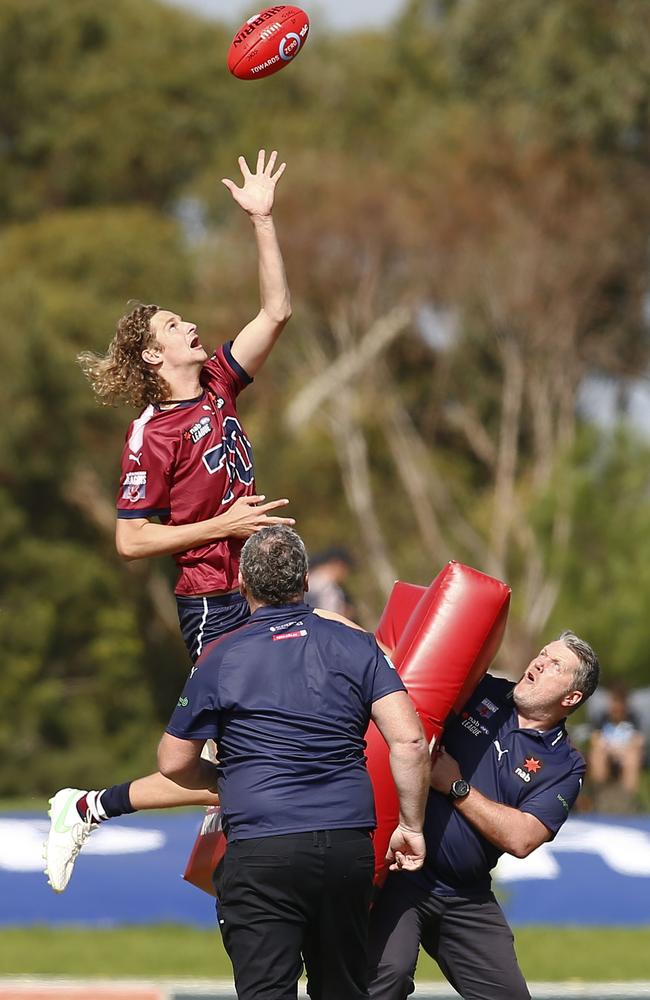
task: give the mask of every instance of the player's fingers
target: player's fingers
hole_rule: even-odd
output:
[[[263,173],[265,164],[265,150],[261,148],[258,152],[257,162],[257,166],[256,170],[258,174]]]
[[[274,182],[278,181],[284,172],[286,168],[286,162],[282,162],[275,173],[271,176],[271,180]]]
[[[291,518],[285,518],[273,516],[265,516],[264,520],[266,525],[286,525],[291,527],[295,525],[295,519]]]
[[[238,158],[238,162],[243,176],[247,179],[252,176],[250,169],[244,156],[240,155]]]
[[[268,511],[276,509],[276,508],[288,505],[291,502],[286,498],[282,498],[265,503],[260,505],[259,510],[265,513]]]
[[[274,166],[277,159],[277,151],[273,150],[270,155],[268,160],[264,171],[267,176],[270,176],[273,172]]]
[[[222,184],[224,184],[232,194],[235,191],[239,189],[235,183],[231,180],[227,178],[222,178]]]

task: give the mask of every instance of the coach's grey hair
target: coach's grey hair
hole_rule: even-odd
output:
[[[243,547],[241,555],[241,573],[250,596],[262,605],[280,605],[301,599],[305,589],[305,578],[308,568],[308,558],[303,541],[295,531],[284,525],[273,525],[262,529],[249,537]]]
[[[582,692],[583,698],[575,707],[576,709],[586,702],[589,697],[594,693],[599,682],[600,670],[600,665],[598,657],[592,647],[585,641],[580,638],[571,630],[564,630],[558,638],[577,656],[579,663],[574,675],[573,687]]]

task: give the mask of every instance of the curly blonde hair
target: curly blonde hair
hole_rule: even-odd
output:
[[[156,339],[151,327],[151,319],[160,310],[158,305],[137,303],[128,314],[124,315],[118,322],[115,334],[104,356],[85,351],[76,358],[99,401],[104,404],[115,405],[120,402],[139,407],[171,398],[171,391],[167,382],[142,359],[142,350],[156,345]]]

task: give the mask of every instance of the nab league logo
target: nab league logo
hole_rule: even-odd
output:
[[[195,444],[210,433],[211,427],[210,417],[204,416],[191,427],[183,432],[183,437],[187,440]]]
[[[532,779],[543,766],[541,761],[531,756],[524,761],[523,764],[514,769],[514,773],[524,782],[529,783]]]

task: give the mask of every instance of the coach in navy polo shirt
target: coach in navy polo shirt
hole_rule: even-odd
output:
[[[451,984],[465,1000],[528,1000],[530,995],[516,958],[513,935],[491,890],[490,872],[503,852],[522,858],[557,834],[577,797],[585,770],[585,760],[570,742],[564,724],[566,716],[586,700],[598,686],[599,662],[592,648],[568,630],[534,657],[517,684],[486,675],[461,712],[445,729],[442,752],[434,757],[424,830],[427,854],[423,869],[396,881],[391,874],[371,914],[371,1000],[404,1000],[414,987],[413,978],[420,943],[435,960]]]
[[[189,677],[159,748],[159,768],[165,776],[187,787],[218,789],[228,846],[217,882],[218,908],[224,944],[232,961],[239,1000],[294,1000],[304,958],[312,1000],[362,1000],[368,996],[367,927],[374,863],[370,834],[375,825],[373,794],[365,763],[365,732],[372,717],[389,746],[391,769],[400,797],[400,822],[391,839],[389,851],[393,870],[417,871],[424,859],[423,821],[430,776],[429,750],[416,714],[396,671],[370,634],[316,612],[304,602],[308,561],[302,541],[292,529],[274,525],[249,537],[241,555],[240,586],[253,612],[246,623],[208,646]],[[215,766],[199,756],[206,739],[217,741],[219,764]]]

